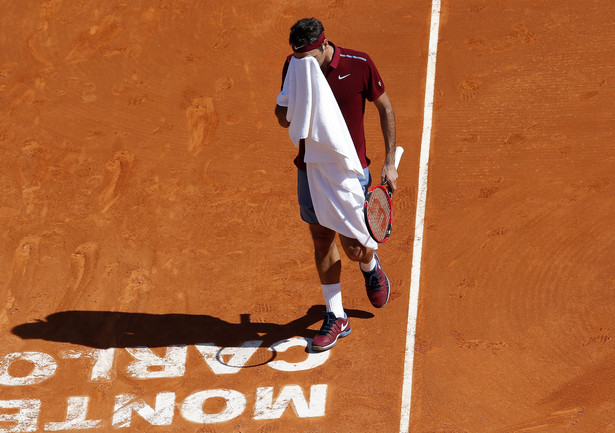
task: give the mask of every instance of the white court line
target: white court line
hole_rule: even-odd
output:
[[[418,193],[417,199],[411,280],[406,342],[404,373],[402,395],[400,433],[405,433],[409,432],[411,405],[412,379],[413,371],[416,324],[417,318],[424,228],[430,148],[433,110],[436,64],[440,17],[440,0],[433,0],[432,4],[428,62],[425,93],[422,138],[420,156],[420,163]]]

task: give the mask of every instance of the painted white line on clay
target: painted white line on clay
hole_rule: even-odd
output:
[[[422,138],[420,156],[420,165],[418,191],[415,222],[415,227],[408,318],[406,340],[405,361],[402,394],[400,433],[409,433],[411,408],[413,367],[414,363],[414,352],[419,293],[425,214],[428,178],[428,170],[431,136],[435,81],[436,64],[440,19],[440,0],[433,0],[432,4],[428,62],[425,92]]]

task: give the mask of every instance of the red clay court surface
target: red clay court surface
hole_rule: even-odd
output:
[[[295,2],[115,1],[17,1],[0,0],[0,293],[5,306],[0,313],[0,432],[44,431],[223,432],[400,432],[405,356],[432,1],[393,2],[341,1],[313,2],[304,7]],[[615,4],[611,1],[463,0],[442,3],[412,383],[411,433],[615,433],[615,280],[614,179],[615,155]],[[295,193],[294,147],[273,114],[290,27],[300,17],[319,16],[332,42],[370,53],[382,74],[396,111],[398,144],[404,146],[393,235],[379,253],[393,286],[391,301],[382,311],[371,308],[356,264],[344,260],[343,289],[353,333],[323,355],[308,354],[303,347],[320,326],[323,306],[307,229],[299,219]],[[380,172],[384,148],[375,108],[367,107],[367,137],[374,175]]]

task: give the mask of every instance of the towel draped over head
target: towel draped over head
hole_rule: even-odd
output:
[[[300,140],[305,139],[305,161],[307,168],[308,181],[315,212],[320,224],[347,237],[356,239],[365,247],[376,249],[378,245],[370,236],[365,223],[363,212],[365,197],[359,178],[365,175],[346,124],[332,91],[315,58],[310,56],[299,59],[292,56],[287,72],[282,90],[277,99],[278,105],[287,107],[287,119],[290,123],[289,134],[294,145],[298,146]]]

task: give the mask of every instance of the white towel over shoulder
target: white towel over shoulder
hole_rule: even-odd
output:
[[[358,177],[363,177],[363,170],[345,121],[330,87],[314,57],[309,56],[301,59],[291,58],[283,88],[277,99],[278,105],[287,107],[287,119],[290,123],[289,134],[294,145],[298,146],[300,140],[305,138],[305,160],[310,190],[315,211],[320,224],[348,237],[357,239],[362,245],[377,250],[377,244],[368,233],[363,216],[364,194]]]

